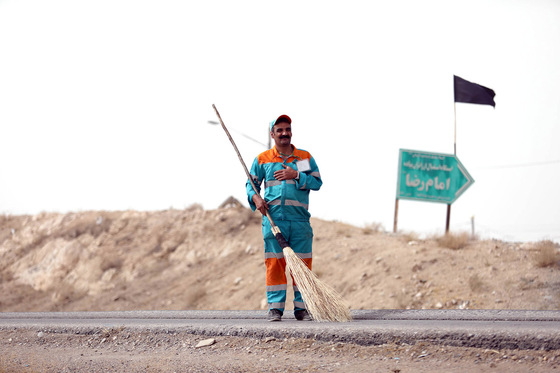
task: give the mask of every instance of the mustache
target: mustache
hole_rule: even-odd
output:
[[[286,139],[284,138],[288,139],[291,137],[289,136],[281,136],[278,138],[282,139]]]

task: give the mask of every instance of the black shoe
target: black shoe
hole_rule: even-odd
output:
[[[270,309],[268,313],[268,321],[281,321],[282,316],[283,314],[280,310],[276,309]]]
[[[296,310],[294,313],[296,319],[300,321],[311,321],[312,319],[310,315],[307,310],[303,309],[304,310]]]

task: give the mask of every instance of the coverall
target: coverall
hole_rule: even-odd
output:
[[[309,222],[310,216],[308,210],[310,190],[319,190],[322,184],[321,177],[316,162],[309,152],[293,147],[292,155],[285,159],[280,155],[275,147],[258,155],[253,162],[250,173],[254,183],[260,193],[262,183],[264,182],[264,199],[269,207],[269,213],[274,221],[293,250],[307,265],[311,270],[312,262],[312,249],[313,231]],[[283,312],[285,308],[287,285],[287,280],[285,272],[286,264],[283,252],[273,234],[267,217],[263,215],[262,228],[265,251],[266,279],[266,290],[269,309],[278,309]],[[279,181],[274,178],[274,172],[283,169],[283,164],[299,171],[299,179],[295,179]],[[294,283],[294,310],[306,309],[301,294]],[[255,193],[248,180],[246,186],[249,204],[254,212],[257,208],[251,199]]]

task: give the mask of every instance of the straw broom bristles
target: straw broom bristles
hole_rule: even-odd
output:
[[[286,263],[299,290],[302,294],[307,310],[312,316],[314,320],[321,322],[327,321],[346,322],[352,320],[350,311],[338,293],[330,286],[320,281],[316,275],[312,272],[290,247],[285,247],[283,250]]]

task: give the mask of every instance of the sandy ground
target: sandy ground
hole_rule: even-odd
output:
[[[0,358],[0,372],[206,372],[397,372],[545,372],[560,371],[560,351],[495,350],[439,346],[423,343],[412,345],[359,346],[349,343],[332,343],[303,339],[260,339],[233,337],[214,337],[177,333],[168,334],[136,333],[124,329],[101,330],[95,334],[55,333],[31,331],[0,331],[0,347],[3,352]],[[203,347],[196,347],[201,341],[208,341],[211,345]]]
[[[151,212],[131,211],[92,211],[66,214],[44,213],[33,216],[0,216],[0,311],[75,311],[220,309],[225,310],[266,310],[260,216],[233,203],[230,207],[207,211],[195,205],[187,209]],[[555,257],[549,266],[540,266],[542,242],[518,243],[493,240],[465,240],[461,233],[446,242],[440,237],[420,240],[412,233],[392,234],[375,225],[363,228],[337,222],[312,219],[315,235],[313,268],[319,278],[334,287],[352,309],[521,309],[558,310],[560,306],[560,286],[557,245],[552,244]],[[353,345],[336,346],[307,340],[270,341],[217,337],[214,345],[204,348],[194,348],[200,336],[151,336],[161,342],[151,343],[148,336],[112,332],[102,343],[103,330],[96,335],[46,334],[39,338],[37,329],[20,336],[5,330],[0,333],[2,352],[0,373],[7,371],[182,371],[188,372],[207,371],[227,372],[246,371],[372,371],[443,371],[517,371],[558,369],[556,352],[528,351],[487,351],[431,346],[388,346],[364,347]]]

